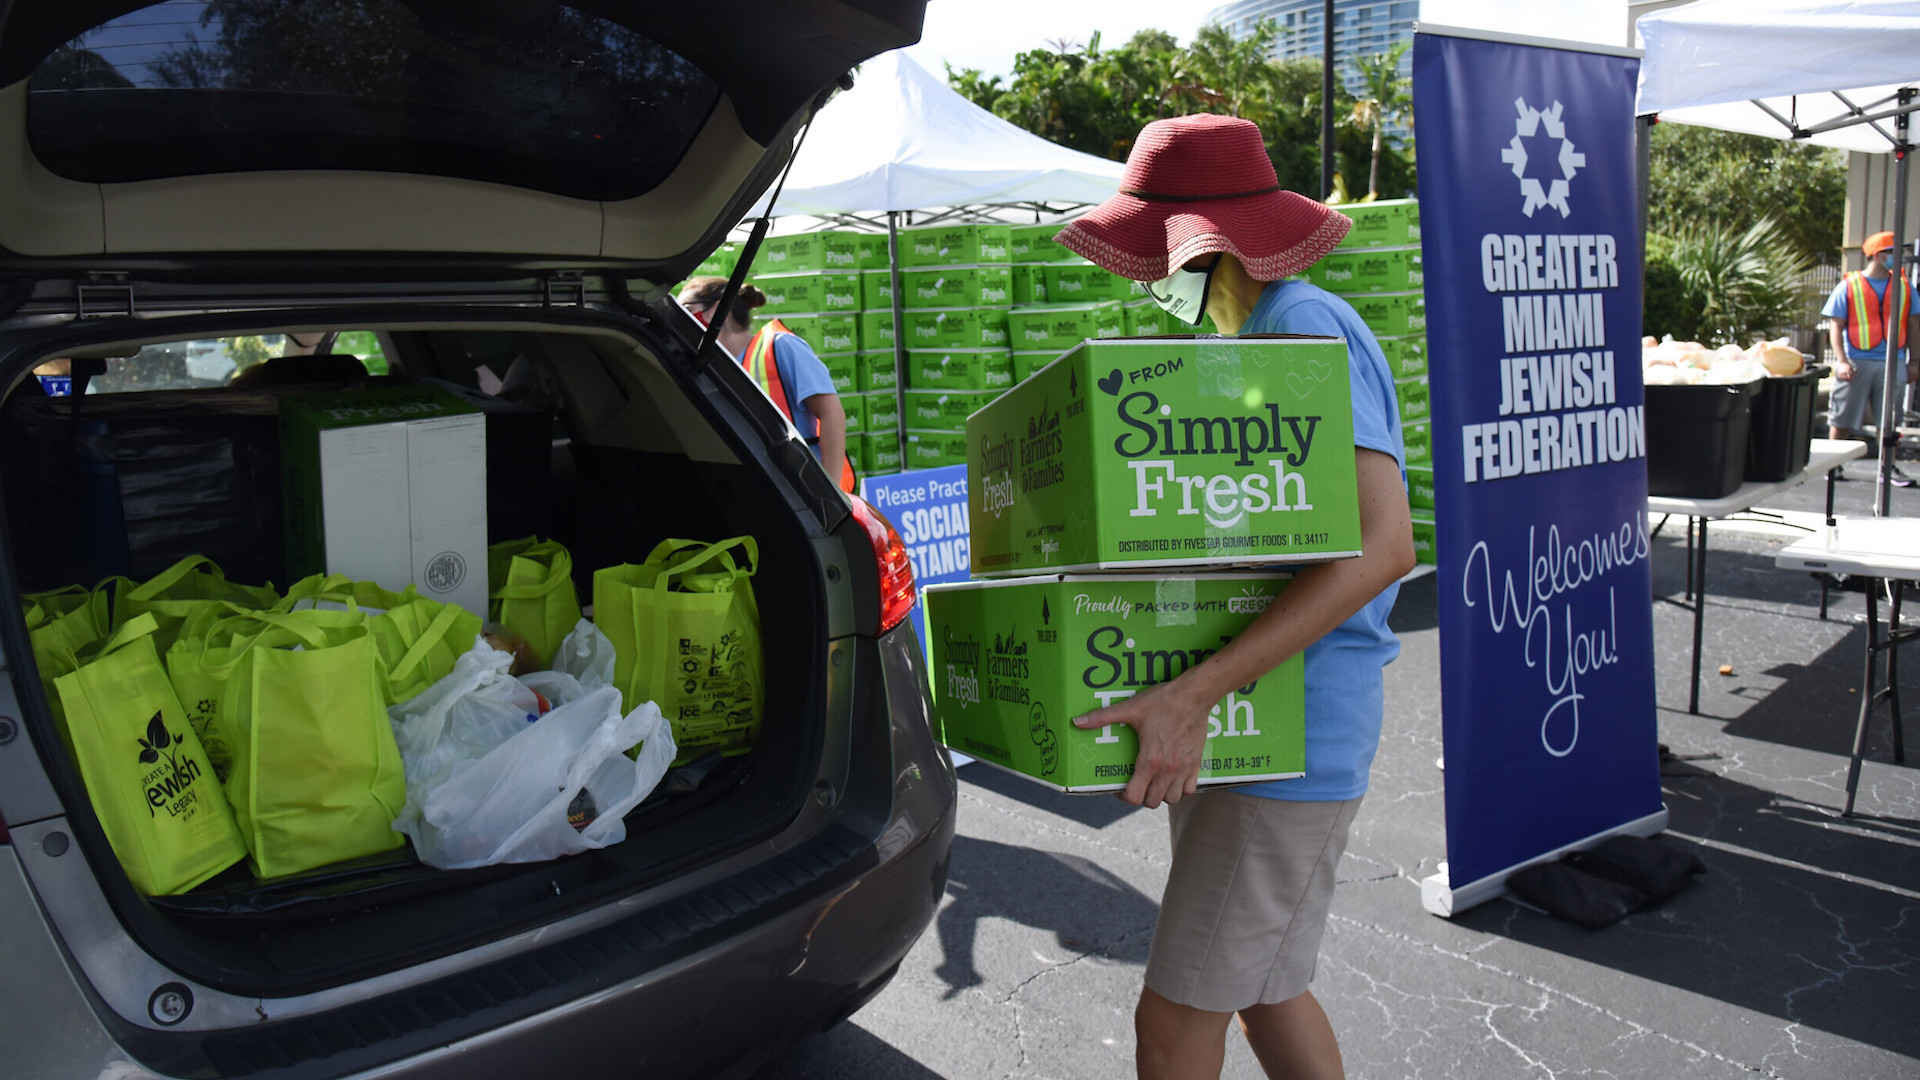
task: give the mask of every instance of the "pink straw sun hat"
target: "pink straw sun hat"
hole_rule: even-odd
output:
[[[1269,281],[1297,274],[1330,252],[1351,228],[1351,220],[1316,201],[1280,188],[1257,125],[1242,119],[1206,113],[1151,122],[1141,130],[1128,159],[1118,193],[1056,233],[1056,242],[1108,270],[1136,281],[1158,281],[1194,258],[1221,251],[1232,253],[1255,280]]]

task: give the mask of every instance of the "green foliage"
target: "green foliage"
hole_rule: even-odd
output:
[[[1355,102],[1351,114],[1351,123],[1371,132],[1368,200],[1378,198],[1380,162],[1385,149],[1384,124],[1408,116],[1413,105],[1408,81],[1399,74],[1399,65],[1410,43],[1398,42],[1385,53],[1354,57],[1354,65],[1364,79],[1366,94]]]
[[[1718,223],[1733,231],[1743,230],[1764,216],[1776,221],[1781,238],[1800,254],[1816,260],[1837,260],[1842,239],[1846,192],[1846,165],[1841,152],[1799,143],[1678,124],[1657,124],[1651,131],[1649,231],[1677,237],[1685,229],[1706,223]]]
[[[1710,344],[1748,344],[1756,338],[1773,336],[1796,321],[1804,304],[1799,283],[1810,262],[1787,242],[1778,223],[1764,217],[1741,229],[1712,222],[1683,227],[1671,236],[1650,240],[1647,263],[1647,332]]]
[[[1097,32],[1084,47],[1068,43],[1018,54],[1009,78],[988,77],[976,69],[947,69],[948,84],[968,99],[1019,126],[1070,148],[1123,161],[1141,127],[1153,120],[1199,112],[1238,116],[1259,125],[1282,187],[1319,195],[1321,65],[1311,60],[1280,62],[1272,57],[1282,29],[1267,20],[1241,40],[1219,25],[1204,26],[1184,48],[1163,30],[1142,30],[1117,49],[1104,50]],[[1356,99],[1339,89],[1335,97],[1337,170],[1347,177],[1374,171],[1372,131],[1354,120]],[[1410,155],[1383,145],[1377,167],[1377,187],[1383,198],[1410,194],[1415,176]],[[1397,108],[1389,99],[1387,117]]]
[[[236,374],[277,355],[273,347],[268,345],[261,336],[243,336],[227,340],[225,346],[229,357],[236,365]]]

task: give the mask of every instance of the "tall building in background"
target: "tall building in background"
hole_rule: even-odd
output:
[[[1419,0],[1334,0],[1336,76],[1349,93],[1361,93],[1365,86],[1351,63],[1353,57],[1383,53],[1396,42],[1411,41],[1420,6]],[[1204,21],[1223,25],[1236,37],[1249,37],[1260,20],[1271,19],[1283,30],[1276,52],[1282,60],[1304,59],[1321,60],[1323,53],[1324,0],[1237,0],[1213,9]],[[1390,138],[1404,140],[1412,133],[1398,122],[1385,125],[1384,132]],[[1411,51],[1400,63],[1401,75],[1411,78]]]

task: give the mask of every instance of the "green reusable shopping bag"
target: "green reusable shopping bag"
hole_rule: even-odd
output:
[[[164,656],[168,677],[216,775],[223,785],[229,784],[238,740],[224,707],[226,686],[242,654],[262,635],[276,631],[268,617],[276,613],[245,609],[233,604],[222,604],[213,613],[218,618],[203,614],[190,622]]]
[[[229,603],[250,609],[269,609],[281,599],[272,586],[251,586],[228,582],[220,568],[205,556],[189,556],[142,584],[123,578],[110,579],[113,590],[112,615],[116,626],[142,614],[153,613],[157,619],[155,647],[163,656],[189,622],[213,609],[219,617],[218,604]]]
[[[562,639],[576,626],[581,614],[572,578],[572,559],[567,549],[558,542],[530,537],[489,547],[489,618],[525,639],[542,669],[548,667]]]
[[[145,613],[127,623],[75,670],[54,680],[72,735],[74,756],[96,814],[129,879],[143,895],[164,895],[188,890],[241,859],[247,854],[228,803],[162,668],[152,639],[158,620]]]
[[[669,539],[656,546],[642,565],[626,564],[600,569],[594,574],[594,621],[616,650],[615,683],[622,691],[624,708],[629,711],[648,701],[655,702],[669,720],[683,763],[717,749],[730,754],[747,752],[757,738],[762,716],[764,685],[760,622],[750,580],[757,569],[757,542],[744,535],[712,544]],[[734,551],[742,552],[744,560],[736,563]]]
[[[25,616],[32,653],[58,731],[71,757],[74,749],[63,706],[55,686],[55,679],[78,669],[80,654],[106,636],[109,629],[109,598],[105,590],[87,590],[76,586],[24,597]]]
[[[291,611],[303,601],[312,601],[306,607],[329,604],[367,609],[377,612],[398,606],[417,597],[417,588],[410,584],[403,591],[395,592],[370,581],[358,581],[341,574],[316,574],[295,582],[275,607],[278,611]]]
[[[341,575],[315,575],[295,583],[275,610],[282,611],[337,608],[366,615],[368,630],[386,667],[386,695],[390,706],[410,699],[452,671],[457,659],[471,648],[483,625],[480,616],[462,608],[420,596],[412,585],[397,593],[370,581],[357,581]]]
[[[236,746],[227,794],[256,875],[268,879],[398,847],[405,839],[390,828],[406,800],[402,762],[386,711],[384,665],[361,612],[308,610],[254,615],[265,627],[256,635],[234,634],[242,642],[221,696],[222,723],[232,731]]]

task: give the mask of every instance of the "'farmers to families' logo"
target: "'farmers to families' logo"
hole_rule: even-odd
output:
[[[1528,105],[1523,97],[1515,100],[1517,113],[1516,132],[1507,149],[1501,151],[1501,159],[1510,165],[1524,197],[1522,212],[1530,218],[1540,206],[1554,207],[1566,218],[1571,212],[1567,198],[1570,191],[1570,182],[1578,170],[1586,166],[1586,155],[1575,150],[1573,142],[1566,137],[1565,126],[1561,119],[1563,106],[1557,99],[1548,110],[1536,110]],[[1556,164],[1560,175],[1543,187],[1538,175],[1528,176],[1528,140],[1535,140],[1536,150],[1541,148],[1538,133],[1544,127],[1546,140],[1558,140],[1557,157],[1535,166],[1535,173],[1552,172]]]

